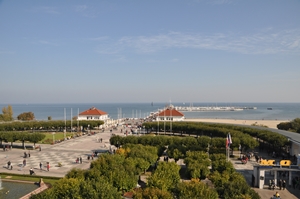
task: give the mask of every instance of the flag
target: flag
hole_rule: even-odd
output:
[[[230,147],[230,146],[232,143],[232,141],[230,133],[227,135],[226,142],[226,148]]]

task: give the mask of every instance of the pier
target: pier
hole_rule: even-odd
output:
[[[176,106],[175,109],[179,111],[185,112],[202,111],[234,111],[238,111],[249,110],[258,109],[255,107],[238,107],[224,106],[220,107],[216,106],[205,107],[201,106],[202,107],[196,106],[197,107],[191,106]]]

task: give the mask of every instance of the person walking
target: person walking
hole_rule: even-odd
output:
[[[47,163],[47,171],[49,171],[50,167],[50,163],[48,161]]]
[[[43,165],[41,161],[39,165],[40,166],[40,170],[42,170]]]
[[[286,181],[284,180],[283,179],[282,184],[283,190],[287,189],[286,188]]]
[[[26,159],[24,159],[23,162],[23,167],[27,166],[26,165]]]
[[[82,163],[82,159],[81,155],[79,159],[80,163],[81,165]]]

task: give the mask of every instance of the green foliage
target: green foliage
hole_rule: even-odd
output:
[[[212,171],[214,171],[210,174],[209,178],[213,183],[218,193],[220,198],[225,199],[229,199],[233,198],[236,199],[247,198],[260,199],[259,195],[250,188],[245,179],[241,174],[236,172],[231,162],[227,162],[225,156],[223,155],[213,154],[212,156],[211,154],[212,166]]]
[[[34,113],[30,112],[25,112],[20,114],[17,116],[18,121],[19,120],[25,121],[34,120],[35,118]]]
[[[210,172],[208,166],[210,166],[211,163],[208,157],[208,154],[204,152],[200,151],[189,151],[186,153],[186,157],[184,160],[185,163],[187,168],[188,175],[192,178],[196,178],[205,179],[206,177]]]
[[[47,121],[26,121],[22,122],[18,121],[6,123],[0,123],[0,131],[34,131],[32,130],[39,131],[46,131],[44,130],[53,131],[63,131],[65,127],[66,126],[70,131],[71,122],[70,120],[66,121],[60,120],[54,121],[51,120]],[[84,127],[82,128],[87,129],[89,125],[91,130],[93,128],[103,124],[105,122],[101,121],[79,121],[79,125]]]
[[[296,130],[295,131],[295,132],[300,133],[300,118],[298,118],[294,119],[291,123],[292,129]]]
[[[296,118],[290,122],[283,122],[277,125],[277,128],[281,130],[283,130],[295,132],[300,133],[300,118]]]
[[[157,168],[154,172],[148,179],[147,185],[150,187],[155,187],[164,191],[167,191],[172,189],[176,186],[180,179],[179,170],[180,170],[180,166],[179,166],[174,162],[159,162]]]
[[[182,182],[177,185],[176,192],[176,198],[181,199],[201,198],[210,199],[219,199],[218,194],[214,189],[210,188],[205,184],[201,182],[196,181],[192,181],[190,182]]]
[[[141,158],[148,162],[151,166],[153,164],[157,161],[158,157],[158,154],[157,156],[158,151],[156,147],[150,146],[144,146],[140,144],[136,144],[138,145],[126,145],[122,147],[125,148],[130,148],[130,150],[128,154],[128,157],[137,158]]]
[[[159,188],[153,187],[148,187],[144,189],[140,189],[136,190],[133,198],[136,199],[173,199],[173,197],[171,193],[167,191],[158,189]]]
[[[11,105],[6,106],[8,107],[3,107],[2,110],[2,114],[0,114],[0,121],[13,121],[13,110]]]

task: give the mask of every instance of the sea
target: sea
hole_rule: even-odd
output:
[[[107,113],[111,119],[130,118],[145,118],[152,113],[162,109],[171,104],[165,103],[158,103],[150,102],[148,103],[73,103],[67,104],[69,103],[58,104],[60,103],[46,104],[0,104],[1,108],[11,105],[13,110],[13,117],[16,118],[20,114],[26,112],[33,112],[36,120],[48,120],[48,116],[55,120],[69,120],[80,113],[90,108],[94,107]],[[184,103],[172,103],[173,106],[190,107],[244,107],[251,108],[238,111],[204,111],[182,112],[187,119],[231,119],[254,120],[288,120],[290,121],[296,118],[300,118],[300,103],[202,103]]]

